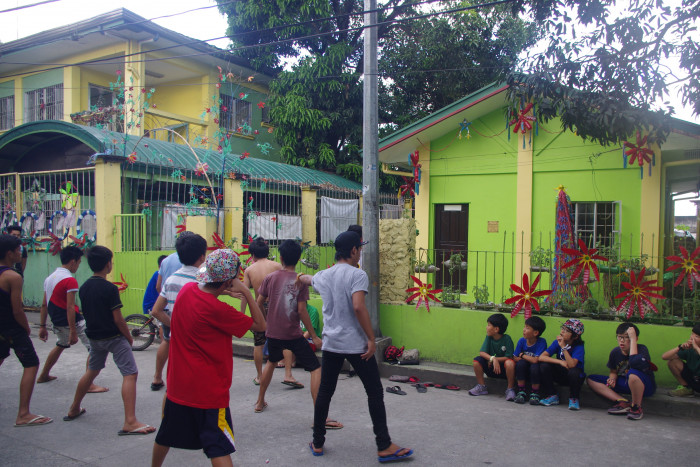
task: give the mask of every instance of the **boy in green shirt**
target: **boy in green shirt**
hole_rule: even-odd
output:
[[[513,358],[514,347],[511,337],[505,334],[508,326],[508,320],[502,313],[491,314],[487,320],[486,337],[480,350],[479,356],[475,357],[473,361],[474,372],[478,383],[468,393],[473,396],[486,395],[488,391],[484,379],[484,373],[491,378],[507,378],[506,401],[513,401],[515,397],[515,364]]]
[[[676,389],[669,392],[669,395],[679,397],[693,397],[695,392],[700,392],[700,324],[696,324],[692,329],[689,340],[669,350],[662,355],[663,359],[668,361],[668,366],[671,372],[680,384]]]

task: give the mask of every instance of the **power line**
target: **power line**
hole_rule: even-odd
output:
[[[0,14],[19,10],[41,5],[56,2],[61,0],[46,0],[32,4],[25,5],[3,10],[0,10]]]

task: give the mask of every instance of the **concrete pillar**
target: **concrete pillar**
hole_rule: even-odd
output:
[[[19,124],[23,123],[24,98],[25,98],[22,85],[22,79],[17,77],[14,81],[14,92],[15,100],[14,98],[15,110],[14,114],[15,116],[15,126],[19,126]]]
[[[427,150],[419,150],[419,162],[421,165],[421,180],[417,189],[417,193],[415,197],[415,210],[416,228],[418,232],[416,239],[416,253],[421,248],[426,249],[430,248],[430,229],[431,207],[429,196],[430,190],[430,152]]]
[[[224,196],[223,201],[225,210],[224,219],[224,234],[222,238],[227,243],[232,237],[236,239],[239,246],[244,243],[247,243],[244,237],[243,226],[244,206],[243,191],[241,187],[241,181],[236,179],[224,178]]]
[[[659,269],[659,257],[663,255],[662,242],[660,235],[663,219],[661,215],[663,198],[664,194],[661,181],[662,179],[660,167],[662,166],[662,154],[658,145],[652,145],[656,160],[656,167],[652,168],[651,176],[649,176],[648,167],[644,167],[645,174],[641,182],[640,192],[642,209],[640,215],[640,254],[647,254],[652,262],[647,264]],[[674,235],[672,230],[669,235]]]
[[[211,216],[188,216],[186,221],[187,231],[189,231],[200,235],[207,240],[207,244],[210,246],[216,246],[213,240],[213,235],[216,231],[216,218]]]
[[[121,251],[121,223],[114,217],[121,214],[121,158],[113,160],[98,158],[95,163],[94,180],[95,186],[99,187],[95,192],[95,204],[97,235],[96,244],[105,246],[115,251]]]
[[[533,146],[531,143],[531,137],[530,132],[523,133],[518,133],[518,140],[517,179],[516,196],[517,203],[516,208],[516,237],[522,241],[522,249],[531,250],[532,232],[533,160]],[[530,269],[529,255],[523,253],[521,261],[516,261],[515,268],[515,274],[516,282],[520,281],[516,278],[522,278],[523,273],[529,273]]]
[[[81,107],[81,76],[80,67],[75,66],[64,67],[64,121],[71,122],[70,114],[82,111],[83,110],[88,110],[87,108],[83,109]]]
[[[314,188],[308,187],[302,187],[301,197],[302,211],[302,242],[311,242],[310,245],[316,245],[316,241],[317,201],[317,192]]]

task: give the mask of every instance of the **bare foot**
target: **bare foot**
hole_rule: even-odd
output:
[[[49,375],[50,376],[44,377],[39,377],[36,382],[37,383],[39,384],[48,382],[58,379],[56,378],[58,377]]]
[[[48,417],[47,417],[30,413],[16,419],[15,427],[26,426],[35,426],[47,424],[53,421],[50,417]]]
[[[407,448],[403,448],[393,443],[386,449],[378,452],[378,457],[392,457],[401,458],[410,456],[412,453],[411,449]]]
[[[123,434],[146,434],[155,432],[156,428],[149,425],[138,422],[133,425],[127,425],[126,423],[120,433]]]
[[[101,393],[108,392],[110,388],[103,387],[93,384],[92,384],[88,390],[87,392],[90,393]]]

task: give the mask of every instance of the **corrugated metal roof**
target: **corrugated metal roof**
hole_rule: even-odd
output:
[[[245,175],[252,179],[266,179],[271,182],[289,183],[299,185],[319,186],[343,190],[360,191],[361,185],[337,175],[281,163],[248,157],[242,160],[240,154],[224,154],[201,148],[191,148],[185,145],[147,138],[139,139],[133,136],[126,138],[123,134],[61,121],[41,121],[22,125],[11,130],[0,136],[0,147],[28,134],[49,133],[62,133],[79,140],[97,152],[93,157],[110,156],[126,157],[135,151],[137,160],[133,167],[136,169],[153,165],[176,169],[196,170],[198,159],[209,165],[211,174],[220,170],[224,173],[234,172]]]

